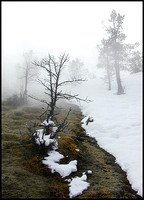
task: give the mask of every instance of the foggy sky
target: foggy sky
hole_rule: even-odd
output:
[[[127,1],[129,2],[87,2],[82,2],[2,2],[2,79],[3,93],[11,93],[19,90],[17,78],[18,69],[16,67],[18,63],[22,65],[23,63],[23,53],[33,49],[34,56],[39,58],[46,57],[49,52],[56,56],[65,51],[70,54],[71,59],[79,58],[90,71],[95,71],[98,53],[97,52],[96,45],[100,43],[103,37],[105,37],[105,31],[101,22],[103,21],[106,25],[112,10],[114,9],[122,15],[125,15],[123,27],[123,31],[127,36],[125,42],[133,43],[138,42],[142,45],[142,2],[137,1],[133,2]]]

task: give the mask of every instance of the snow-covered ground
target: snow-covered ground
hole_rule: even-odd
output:
[[[116,95],[117,89],[116,81],[114,79],[112,86],[112,90],[110,91],[107,90],[107,86],[101,78],[100,71],[96,74],[96,78],[84,82],[80,85],[71,87],[71,90],[76,94],[83,98],[87,97],[94,102],[88,103],[82,102],[79,104],[85,117],[83,120],[84,123],[83,126],[85,128],[88,135],[95,138],[100,146],[104,149],[116,157],[116,161],[127,174],[127,177],[132,186],[132,188],[138,192],[138,194],[142,196],[142,73],[130,74],[125,72],[121,74],[121,78],[123,86],[125,86],[125,95]],[[89,116],[95,120],[87,125],[85,122]]]

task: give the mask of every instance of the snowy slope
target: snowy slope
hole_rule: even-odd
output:
[[[82,120],[85,122],[88,116],[93,117],[94,121],[87,125],[84,122],[83,126],[85,128],[88,135],[95,138],[100,146],[110,153],[114,155],[116,159],[116,161],[127,174],[128,180],[132,184],[132,188],[138,192],[138,194],[142,196],[142,73],[131,74],[124,72],[126,73],[121,74],[122,83],[125,87],[126,95],[116,95],[117,88],[116,81],[114,80],[111,91],[107,91],[107,86],[101,78],[97,75],[95,79],[89,80],[76,87],[72,87],[71,90],[79,95],[84,98],[87,96],[94,102],[89,103],[81,102],[80,106],[84,115],[87,116]]]

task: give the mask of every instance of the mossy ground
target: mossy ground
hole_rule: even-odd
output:
[[[39,152],[39,147],[35,146],[31,141],[31,137],[26,134],[26,122],[29,121],[39,123],[39,117],[41,112],[41,108],[24,107],[20,109],[13,109],[10,107],[4,106],[2,113],[2,166],[2,198],[35,198],[39,199],[44,198],[50,199],[51,198],[69,198],[69,190],[68,183],[57,173],[52,174],[50,170],[46,166],[42,164],[43,155]],[[115,162],[115,158],[111,155],[99,147],[94,139],[87,136],[84,129],[81,126],[81,121],[83,117],[79,109],[75,106],[72,110],[68,118],[68,125],[64,131],[58,134],[58,142],[59,152],[63,154],[65,158],[61,160],[61,163],[67,163],[72,160],[78,160],[78,171],[71,174],[70,177],[81,176],[83,172],[87,172],[87,170],[92,170],[92,174],[88,176],[88,181],[90,184],[89,188],[76,198],[90,199],[109,198],[139,198],[135,191],[133,191],[126,177],[126,173],[122,171],[120,167]],[[67,113],[67,108],[62,110],[57,110],[56,115],[59,122],[63,120]]]

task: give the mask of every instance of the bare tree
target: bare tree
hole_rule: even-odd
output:
[[[54,113],[56,106],[57,101],[61,99],[71,100],[74,99],[78,101],[84,101],[89,102],[88,98],[84,99],[81,98],[77,95],[79,94],[73,94],[65,92],[63,92],[63,86],[73,83],[79,83],[85,80],[83,79],[74,79],[76,78],[69,80],[62,80],[62,76],[67,65],[69,61],[69,55],[65,53],[64,53],[58,57],[58,60],[55,59],[55,57],[49,54],[48,57],[49,58],[44,58],[40,60],[42,61],[34,61],[33,64],[38,67],[42,68],[46,73],[47,77],[43,79],[44,80],[38,79],[38,80],[42,85],[45,89],[45,93],[47,96],[49,100],[43,100],[35,98],[34,99],[38,100],[46,104],[47,106],[43,114],[46,114],[47,116],[45,128],[46,135],[50,133],[50,121],[52,122],[54,118]],[[71,109],[70,109],[63,122],[64,123],[59,124],[56,132],[52,134],[51,135],[52,138],[56,136],[57,133],[61,130],[62,130],[65,125],[66,120],[69,114]]]
[[[24,58],[24,62],[23,66],[18,66],[21,70],[22,68],[22,77],[21,75],[20,79],[24,79],[24,88],[23,86],[24,90],[23,94],[24,98],[26,104],[27,102],[28,86],[29,82],[33,80],[33,78],[37,76],[37,69],[32,63],[33,52],[31,49],[29,52],[23,53]],[[22,91],[21,92],[22,94]]]

